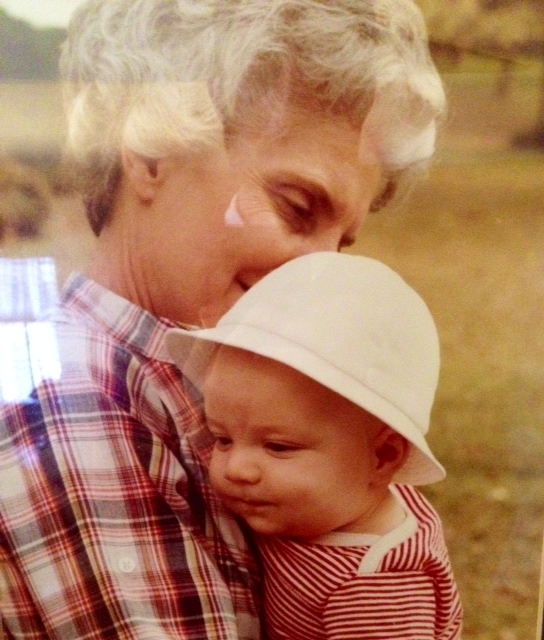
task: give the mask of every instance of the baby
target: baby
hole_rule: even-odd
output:
[[[446,474],[425,440],[439,372],[439,345],[435,325],[425,303],[394,271],[374,259],[324,252],[296,258],[267,275],[251,288],[212,329],[171,331],[166,341],[176,362],[185,363],[184,374],[203,390],[206,418],[215,442],[209,467],[211,484],[228,506],[256,532],[265,570],[265,601],[267,629],[271,640],[356,639],[452,640],[460,637],[462,613],[438,515],[414,486],[440,481]]]

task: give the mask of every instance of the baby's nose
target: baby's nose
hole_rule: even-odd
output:
[[[253,484],[259,481],[261,474],[259,466],[253,454],[245,449],[239,449],[234,447],[229,453],[225,468],[225,478],[232,482],[243,483],[249,483]]]

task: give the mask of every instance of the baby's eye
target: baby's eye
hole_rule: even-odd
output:
[[[268,442],[264,445],[266,449],[274,453],[281,453],[292,452],[301,448],[292,444],[288,444],[280,442]]]
[[[228,448],[232,443],[232,439],[226,436],[223,436],[211,434],[214,435],[215,441],[215,447],[219,449],[220,450],[224,450]]]

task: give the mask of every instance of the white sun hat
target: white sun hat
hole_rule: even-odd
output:
[[[268,274],[247,291],[221,319],[214,328],[192,330],[172,329],[167,332],[166,343],[173,360],[195,385],[201,386],[207,366],[217,345],[229,345],[265,356],[290,366],[351,401],[377,417],[412,443],[406,462],[393,478],[395,482],[419,485],[439,481],[445,477],[445,470],[432,453],[425,439],[438,380],[440,360],[438,335],[431,314],[421,297],[391,268],[374,259],[332,252],[318,252],[291,260]]]

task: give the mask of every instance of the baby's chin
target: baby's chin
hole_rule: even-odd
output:
[[[256,516],[249,516],[238,513],[237,515],[242,519],[253,533],[262,536],[268,536],[291,537],[290,528],[283,525],[283,524],[272,521]]]
[[[223,494],[218,491],[220,497],[231,511],[244,521],[255,534],[266,536],[274,536],[294,538],[303,540],[316,538],[331,531],[330,521],[322,521],[308,522],[308,518],[300,522],[295,518],[283,517],[282,510],[275,502],[248,501]]]
[[[249,518],[244,516],[243,519],[252,531],[256,534],[263,536],[273,536],[297,539],[302,541],[316,538],[328,532],[321,528],[311,529],[306,527],[289,525],[283,523],[264,521],[258,518]]]

